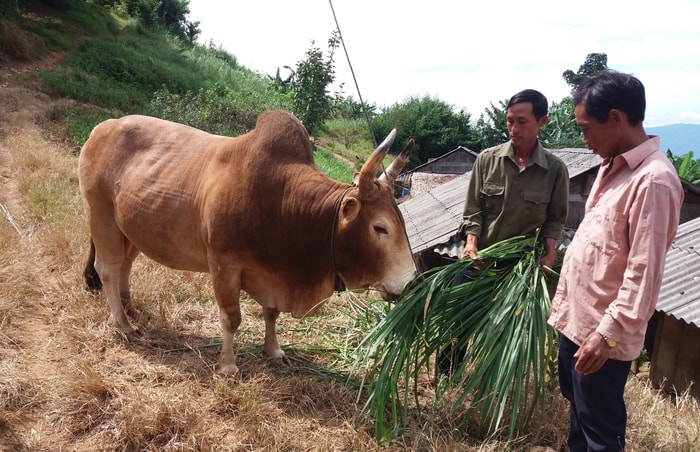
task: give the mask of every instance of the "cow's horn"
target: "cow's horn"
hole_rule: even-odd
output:
[[[358,186],[359,186],[361,192],[372,190],[371,189],[375,176],[377,167],[381,163],[392,144],[396,136],[396,129],[393,129],[385,139],[374,151],[369,157],[362,167],[360,171]]]
[[[379,180],[386,182],[387,184],[391,186],[408,162],[410,153],[414,146],[414,140],[410,139],[408,143],[401,153],[395,157],[395,158],[386,170],[381,173]]]

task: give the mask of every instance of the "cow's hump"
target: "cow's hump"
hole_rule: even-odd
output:
[[[269,110],[260,115],[257,120],[255,128],[251,133],[258,146],[259,150],[270,153],[276,158],[286,157],[294,160],[313,163],[313,153],[308,133],[300,120],[290,113],[282,110]]]

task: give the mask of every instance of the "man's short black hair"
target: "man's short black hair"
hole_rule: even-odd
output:
[[[644,120],[646,104],[645,95],[645,89],[641,81],[632,75],[608,69],[586,78],[572,91],[572,102],[574,107],[582,103],[587,115],[594,117],[600,122],[604,122],[608,120],[610,110],[616,109],[625,113],[629,119],[630,125],[635,126]]]
[[[521,91],[511,97],[507,105],[508,108],[519,103],[529,102],[532,103],[533,113],[538,121],[542,117],[547,115],[548,111],[548,102],[545,96],[539,91],[532,89],[527,89],[522,91]]]

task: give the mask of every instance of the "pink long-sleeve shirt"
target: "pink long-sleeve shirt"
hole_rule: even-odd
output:
[[[616,340],[618,345],[611,350],[611,359],[630,361],[637,358],[642,348],[647,324],[654,311],[660,288],[667,252],[676,234],[683,197],[683,191],[676,171],[659,148],[660,140],[657,136],[632,149],[615,157],[610,172],[604,176],[605,168],[612,159],[604,159],[586,204],[585,216],[566,252],[548,323],[578,345],[594,331]]]

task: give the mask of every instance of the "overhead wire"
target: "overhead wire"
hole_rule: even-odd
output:
[[[335,11],[331,0],[329,2],[336,26],[336,29],[345,54],[358,95],[360,102],[361,108],[368,126],[369,131],[374,143],[375,147],[378,146],[378,142],[374,133],[369,116],[366,109],[352,65],[339,25]]]

